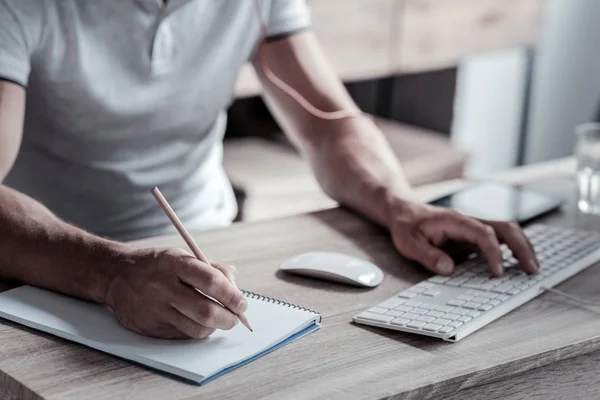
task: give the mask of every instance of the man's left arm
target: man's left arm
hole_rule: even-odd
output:
[[[360,116],[338,120],[323,120],[309,113],[293,99],[270,82],[261,71],[259,58],[254,59],[254,65],[265,89],[265,99],[270,109],[286,133],[310,163],[318,181],[326,193],[341,204],[361,213],[373,221],[389,229],[396,246],[405,257],[419,262],[435,273],[446,275],[453,273],[454,264],[453,259],[440,248],[448,240],[467,242],[478,246],[486,258],[493,273],[499,277],[502,273],[502,258],[500,243],[505,242],[517,256],[523,269],[531,274],[537,271],[537,261],[532,247],[517,223],[477,220],[450,210],[434,207],[417,202],[399,163],[383,135],[369,118]],[[357,110],[356,106],[328,61],[312,32],[303,32],[266,44],[267,64],[277,77],[292,87],[314,106],[324,111]]]

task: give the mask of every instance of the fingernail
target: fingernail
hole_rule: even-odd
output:
[[[539,268],[539,264],[533,259],[530,259],[529,262],[531,266],[533,272],[535,273],[537,272]]]
[[[498,263],[496,266],[494,273],[499,277],[502,277],[504,273],[504,268],[502,263]]]
[[[445,258],[441,258],[437,263],[435,267],[436,271],[442,274],[449,274],[451,273],[453,268],[453,264],[449,259]]]

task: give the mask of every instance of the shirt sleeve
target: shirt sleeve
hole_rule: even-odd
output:
[[[0,80],[10,81],[26,87],[30,71],[30,63],[31,45],[28,40],[24,25],[19,21],[19,17],[20,10],[15,9],[14,3],[10,3],[4,0],[0,0]]]
[[[310,12],[305,0],[272,0],[268,21],[267,32],[267,36],[270,40],[280,37],[286,36],[310,27]]]

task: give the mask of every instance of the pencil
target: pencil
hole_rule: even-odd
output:
[[[211,266],[211,265],[180,220],[158,188],[156,186],[151,192],[165,213],[171,221],[197,259]],[[237,316],[244,326],[245,326],[252,332],[254,332],[245,316],[242,314],[237,314],[231,311]]]

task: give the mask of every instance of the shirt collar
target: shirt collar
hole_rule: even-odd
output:
[[[162,11],[165,11],[169,13],[175,10],[188,3],[197,0],[168,0],[166,5],[163,0],[135,0],[145,11],[149,12],[158,13]]]

